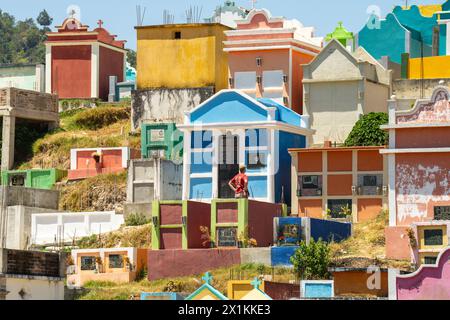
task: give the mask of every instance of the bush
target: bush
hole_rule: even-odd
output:
[[[388,142],[389,136],[387,131],[380,129],[380,126],[388,123],[389,119],[387,114],[382,112],[378,113],[370,113],[362,117],[355,125],[344,144],[348,147],[355,146],[385,146]]]
[[[110,125],[118,122],[121,120],[125,120],[131,117],[131,108],[105,107],[97,107],[99,108],[89,109],[84,112],[78,113],[74,116],[73,123],[76,127],[83,129],[96,130]]]
[[[126,219],[125,220],[125,225],[128,226],[140,226],[145,225],[150,223],[150,219],[148,219],[142,214],[133,213],[129,215],[128,215]]]
[[[295,272],[300,279],[311,280],[322,280],[329,279],[329,275],[328,268],[330,264],[330,249],[327,243],[323,242],[320,238],[317,242],[312,238],[308,246],[303,240],[294,255],[290,259],[294,267]]]

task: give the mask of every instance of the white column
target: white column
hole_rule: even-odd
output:
[[[276,156],[276,145],[277,133],[272,129],[268,129],[269,141],[269,148],[267,174],[268,179],[267,180],[267,201],[271,203],[275,203],[275,184],[274,186],[275,180],[275,167],[277,159]]]
[[[92,44],[91,49],[91,98],[98,98],[99,96],[99,63],[100,47],[98,43],[94,43],[96,44]]]
[[[325,218],[327,217],[328,201],[327,203],[328,197],[328,151],[323,151],[322,154],[322,211],[323,217]]]
[[[446,35],[446,55],[450,55],[450,21],[446,23],[447,34]]]
[[[182,199],[185,200],[189,200],[190,180],[190,166],[191,146],[191,131],[187,130],[183,132],[184,136],[183,141],[184,141],[183,162],[183,189]]]
[[[358,183],[358,151],[354,150],[352,152],[352,185],[357,187]],[[358,202],[357,195],[352,194],[352,214],[353,222],[356,223],[358,222]]]
[[[52,46],[48,44],[46,45],[45,68],[45,92],[48,93],[52,93],[53,88],[52,87],[52,53],[51,55],[52,50]]]
[[[389,226],[393,227],[397,225],[397,210],[396,203],[397,202],[396,195],[396,158],[395,154],[388,154],[388,166],[389,188]],[[397,102],[394,95],[388,102],[389,122],[391,126],[396,124],[396,116]],[[389,129],[389,149],[396,149],[396,133],[395,129]]]
[[[213,129],[212,134],[212,149],[213,147],[212,154],[212,180],[211,178],[212,186],[212,198],[216,200],[219,196],[218,180],[219,170],[219,147],[221,132]]]
[[[11,170],[14,164],[15,137],[15,129],[16,117],[8,115],[3,115],[2,140],[2,151],[1,169],[4,171]]]
[[[298,154],[299,153],[295,152],[294,153],[290,153],[291,157],[291,209],[292,213],[297,214],[299,214],[299,199],[297,195],[298,185]]]

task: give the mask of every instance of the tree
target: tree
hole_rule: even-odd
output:
[[[348,147],[355,146],[382,146],[388,143],[389,136],[387,131],[380,129],[380,126],[388,123],[389,119],[386,113],[381,112],[379,113],[370,113],[362,117],[355,125],[344,144]]]
[[[296,273],[300,279],[309,280],[322,280],[329,279],[330,274],[329,273],[328,268],[330,264],[330,250],[328,244],[319,239],[317,242],[312,238],[308,246],[303,240],[299,247],[290,259]]]
[[[131,67],[136,68],[137,62],[137,58],[136,51],[129,49],[127,53],[127,60]]]
[[[38,24],[45,28],[47,28],[52,24],[53,20],[53,18],[51,18],[46,10],[44,8],[44,10],[40,12],[37,18],[37,20]]]

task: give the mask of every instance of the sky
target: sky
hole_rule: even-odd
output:
[[[67,8],[71,5],[77,5],[81,10],[81,21],[93,28],[97,27],[97,22],[100,18],[104,22],[103,26],[113,34],[118,35],[118,40],[127,40],[126,48],[136,49],[136,33],[133,27],[137,24],[136,11],[136,5],[147,8],[143,25],[162,24],[163,18],[163,10],[167,10],[175,16],[175,22],[185,23],[185,11],[192,6],[196,6],[202,9],[202,18],[211,17],[214,9],[225,0],[37,0],[0,0],[0,9],[14,15],[17,19],[36,18],[40,11],[46,9],[53,19],[53,26],[60,25],[67,16]],[[348,30],[355,32],[360,30],[368,18],[367,9],[372,5],[377,5],[381,10],[382,17],[389,13],[395,5],[404,5],[406,0],[290,0],[260,0],[255,3],[255,8],[266,8],[275,16],[283,16],[290,19],[297,19],[306,26],[313,26],[316,30],[316,36],[323,36],[333,31],[340,20]],[[446,0],[409,0],[407,4],[440,4]],[[252,8],[252,1],[246,0],[235,0],[236,4],[248,8]]]

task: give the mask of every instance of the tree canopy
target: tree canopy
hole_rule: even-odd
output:
[[[29,18],[19,22],[15,17],[1,10],[0,11],[0,42],[0,64],[45,63],[45,49],[44,42],[46,39],[46,35],[53,20],[44,9],[37,18],[38,22],[33,19]]]
[[[389,136],[387,131],[380,129],[380,126],[388,123],[389,119],[386,113],[381,112],[379,113],[370,113],[362,117],[355,125],[344,144],[348,147],[355,146],[382,146],[387,144]]]

